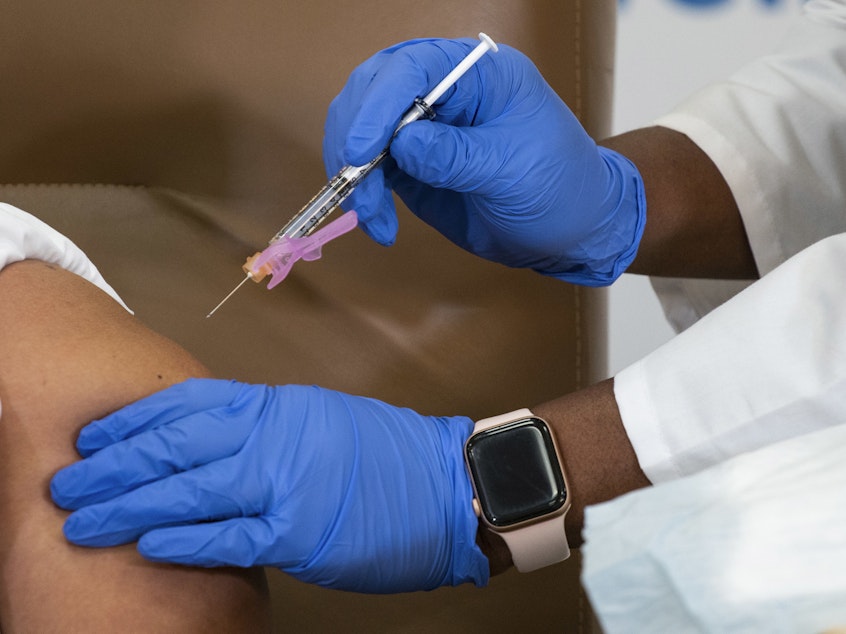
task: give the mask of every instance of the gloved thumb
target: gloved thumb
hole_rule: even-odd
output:
[[[491,142],[491,133],[476,127],[458,127],[434,121],[424,121],[411,124],[402,129],[392,143],[391,154],[400,169],[413,178],[430,186],[465,193],[479,191],[480,184],[487,182],[491,174],[497,174],[498,158],[503,151]]]

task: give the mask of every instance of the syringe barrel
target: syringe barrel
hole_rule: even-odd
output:
[[[329,181],[270,241],[271,244],[284,237],[304,237],[309,235],[349,196],[358,184],[365,176],[382,162],[387,155],[387,151],[384,151],[368,163],[362,166],[345,166],[333,177]]]

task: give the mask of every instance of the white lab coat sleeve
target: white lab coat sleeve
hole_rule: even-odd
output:
[[[846,231],[846,0],[811,0],[804,6],[804,15],[787,35],[778,52],[758,59],[726,80],[706,87],[669,113],[656,120],[655,124],[684,133],[710,156],[726,180],[738,205],[759,271],[762,276],[809,245],[825,237]],[[651,280],[672,325],[680,331],[743,287],[736,283],[656,278]]]
[[[760,447],[844,422],[846,411],[846,233],[820,241],[794,257],[646,357],[621,371],[615,378],[615,394],[624,425],[645,475],[654,483],[675,479]]]
[[[30,214],[6,203],[0,203],[0,270],[12,263],[28,259],[41,260],[61,267],[82,277],[104,291],[128,311],[132,312],[109,284],[82,250],[66,237]]]
[[[644,489],[585,510],[582,581],[606,634],[625,634],[637,632],[786,634],[824,632],[846,624],[846,483],[846,425],[841,424],[745,454],[686,478]]]

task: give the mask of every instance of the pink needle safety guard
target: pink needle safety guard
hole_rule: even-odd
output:
[[[272,289],[286,278],[297,260],[313,261],[321,258],[323,246],[332,240],[354,229],[358,223],[358,215],[352,210],[344,213],[324,227],[305,237],[284,237],[274,242],[263,251],[256,253],[248,258],[242,268],[255,282],[260,282],[268,275],[272,276],[267,285],[268,290]]]

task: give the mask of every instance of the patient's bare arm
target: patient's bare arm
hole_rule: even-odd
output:
[[[53,506],[48,489],[50,477],[61,467],[79,458],[73,446],[77,433],[85,424],[141,397],[191,376],[208,376],[208,371],[177,345],[147,329],[98,289],[71,273],[40,262],[28,261],[9,266],[0,273],[0,538],[0,628],[3,632],[100,631],[258,631],[269,628],[266,586],[262,570],[194,569],[156,564],[141,559],[132,545],[102,550],[79,548],[66,542],[60,529],[67,513]]]

